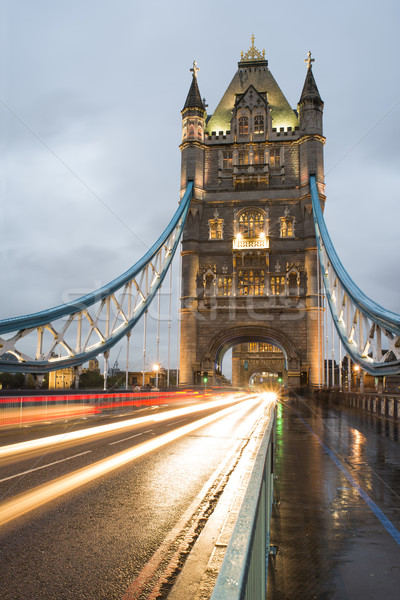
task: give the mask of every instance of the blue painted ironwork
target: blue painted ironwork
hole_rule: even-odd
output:
[[[57,369],[81,365],[101,353],[106,352],[128,334],[146,311],[161,285],[176,251],[186,219],[193,191],[193,182],[189,182],[184,195],[177,210],[166,229],[144,256],[127,271],[106,285],[71,302],[32,314],[0,320],[0,371],[44,373]],[[19,349],[20,342],[30,335],[36,336],[36,353],[34,357]],[[47,332],[50,338],[48,345],[44,345],[43,336]],[[89,346],[90,338],[97,334],[97,341]],[[7,354],[13,355],[19,362],[9,361]],[[86,341],[82,343],[82,337],[86,332]],[[116,312],[112,316],[112,306]]]
[[[371,375],[378,376],[396,375],[400,373],[400,315],[384,308],[369,298],[365,294],[353,281],[343,266],[336,252],[328,232],[322,212],[315,175],[310,175],[310,184],[314,221],[320,266],[328,303],[334,324],[341,341],[348,354],[354,362]]]

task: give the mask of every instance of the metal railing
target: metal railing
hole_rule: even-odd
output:
[[[212,595],[210,600],[266,600],[266,589],[270,528],[273,492],[273,452],[276,415],[276,407],[271,408],[270,421],[261,443],[238,516]]]

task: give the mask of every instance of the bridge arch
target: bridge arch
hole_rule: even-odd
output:
[[[266,342],[278,347],[283,352],[284,356],[285,369],[289,372],[298,372],[300,368],[300,357],[293,342],[289,336],[277,329],[264,325],[252,324],[227,328],[210,339],[207,350],[204,354],[201,363],[202,370],[211,371],[215,372],[221,363],[226,352],[231,348],[239,344],[250,342]]]

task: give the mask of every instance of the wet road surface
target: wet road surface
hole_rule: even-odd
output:
[[[281,402],[278,413],[275,466],[275,500],[272,517],[271,544],[278,547],[277,555],[269,559],[267,599],[272,600],[369,600],[398,598],[400,593],[400,461],[399,424],[359,412],[332,408],[320,401],[299,398]]]
[[[149,598],[149,589],[139,587],[138,595],[126,594],[147,562],[162,545],[186,513],[201,503],[202,491],[220,467],[246,440],[259,416],[262,402],[254,401],[240,404],[232,412],[115,470],[4,524],[0,529],[0,596],[2,600],[103,600]],[[44,458],[51,466],[41,469],[35,469],[45,464],[36,451],[30,456],[3,464],[0,473],[3,502],[12,499],[14,495],[40,485],[47,486],[52,480],[86,465],[90,461],[101,461],[104,457],[161,436],[187,425],[185,416],[109,434],[84,443],[80,439],[75,447],[68,443],[54,452],[46,448]],[[189,422],[201,418],[194,414],[188,418]],[[35,468],[21,477],[12,476]],[[74,456],[70,461],[62,459]]]

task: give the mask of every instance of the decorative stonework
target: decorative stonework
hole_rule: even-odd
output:
[[[182,156],[181,189],[185,188],[188,180],[193,180],[195,192],[183,235],[181,312],[180,383],[186,386],[198,382],[199,369],[206,369],[210,381],[217,383],[222,359],[228,349],[247,342],[278,344],[284,354],[286,381],[295,387],[300,386],[300,373],[307,374],[313,387],[317,381],[319,368],[318,345],[318,317],[321,313],[316,286],[316,241],[309,190],[309,173],[316,173],[319,185],[323,187],[322,103],[299,103],[299,113],[291,108],[268,68],[265,53],[258,50],[252,35],[250,49],[241,56],[237,72],[220,103],[207,121],[203,102],[181,112],[185,134],[181,146]],[[197,85],[197,65],[193,65],[192,87]],[[317,89],[306,84],[306,99]],[[194,97],[202,98],[197,86]],[[306,82],[312,77],[308,68]]]
[[[251,37],[251,47],[245,54],[242,50],[241,55],[241,61],[265,60],[265,49],[262,50],[262,52],[257,49],[254,45],[255,38],[254,33]]]

